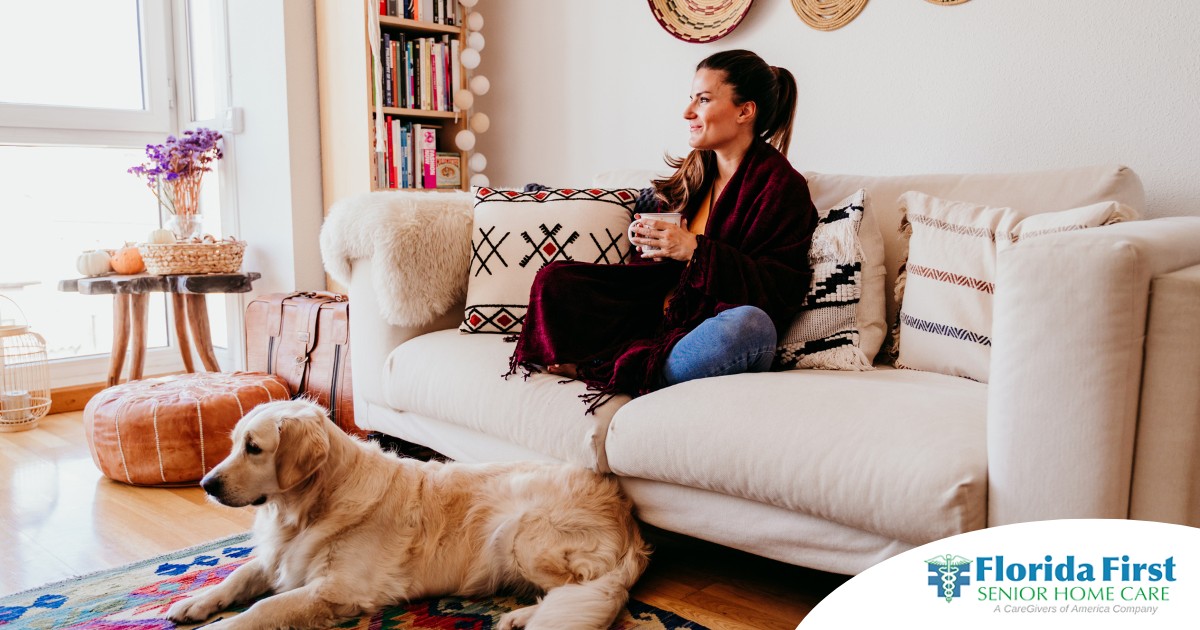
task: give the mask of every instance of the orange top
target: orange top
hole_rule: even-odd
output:
[[[699,235],[703,234],[714,202],[712,187],[710,186],[707,193],[700,206],[695,216],[688,226],[688,231],[695,235]]]
[[[701,202],[696,214],[688,225],[688,231],[695,235],[702,235],[705,230],[714,200],[711,185],[705,197]],[[663,308],[664,312],[674,293],[674,288],[664,298]]]

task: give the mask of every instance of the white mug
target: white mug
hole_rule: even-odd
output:
[[[676,225],[681,225],[682,221],[682,214],[678,212],[666,212],[664,213],[641,213],[639,219],[631,223],[627,231],[627,235],[631,243],[635,235],[633,231],[635,227],[640,226],[642,220],[648,219],[670,223]],[[647,246],[638,246],[640,252],[645,256],[651,256],[658,252],[659,248]]]

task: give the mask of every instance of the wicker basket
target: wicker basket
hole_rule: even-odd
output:
[[[246,243],[242,241],[225,241],[212,243],[142,244],[138,246],[148,273],[158,275],[218,273],[235,273],[241,266]]]

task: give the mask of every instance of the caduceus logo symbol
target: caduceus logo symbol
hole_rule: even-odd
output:
[[[946,554],[925,561],[932,575],[928,578],[928,584],[938,587],[939,597],[944,596],[947,602],[951,602],[955,598],[960,596],[962,587],[970,584],[969,572],[965,568],[971,563],[968,559],[958,555]]]

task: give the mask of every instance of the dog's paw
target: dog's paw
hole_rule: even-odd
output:
[[[192,623],[205,620],[224,607],[218,599],[201,596],[196,596],[177,602],[168,609],[167,618],[176,623]]]
[[[532,618],[536,611],[538,606],[535,605],[522,608],[506,613],[500,617],[496,630],[512,630],[516,628],[524,628]]]

